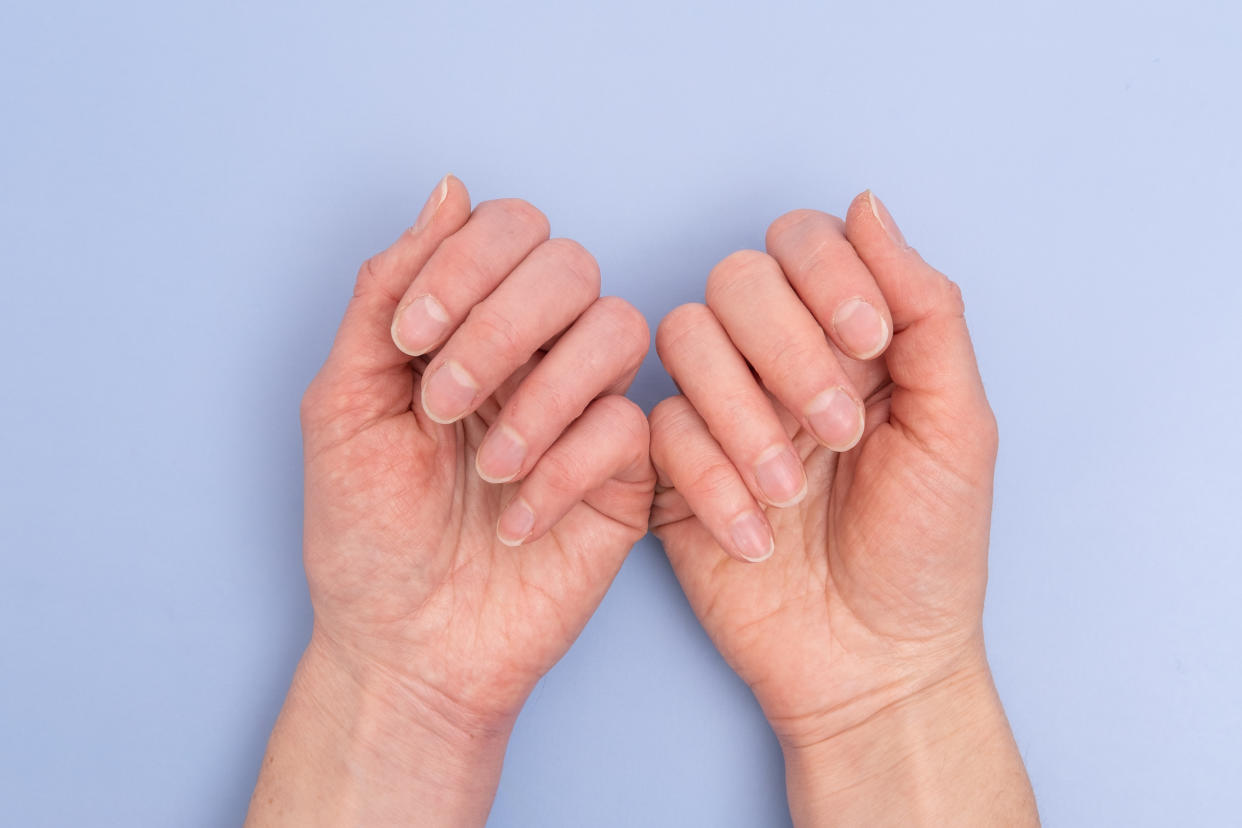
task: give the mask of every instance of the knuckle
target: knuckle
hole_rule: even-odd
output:
[[[541,483],[546,488],[563,495],[576,496],[584,487],[585,472],[581,461],[570,453],[565,451],[550,451],[539,462]]]
[[[592,315],[598,318],[602,324],[608,327],[607,333],[609,340],[617,346],[617,350],[626,356],[628,362],[639,360],[645,355],[650,343],[650,330],[644,315],[633,305],[620,297],[606,296],[596,300],[592,308]]]
[[[773,258],[767,254],[757,250],[739,250],[729,255],[714,267],[708,277],[706,291],[707,306],[716,308],[722,303],[750,292],[759,285],[769,282],[774,275],[780,273],[780,267]]]
[[[380,276],[383,271],[385,257],[383,253],[378,253],[366,259],[360,266],[356,276],[354,292],[354,297],[362,296],[371,292],[382,283]]]
[[[309,383],[300,400],[299,407],[299,416],[301,424],[305,428],[316,420],[318,414],[322,407],[321,398],[322,398],[321,385],[318,376]]]
[[[591,405],[604,411],[605,426],[610,439],[623,450],[622,455],[627,463],[632,463],[650,455],[651,447],[651,434],[649,424],[640,407],[624,396],[615,394],[602,397]]]
[[[676,307],[663,318],[657,328],[656,339],[657,351],[663,358],[672,353],[687,336],[693,336],[695,332],[703,330],[707,326],[716,324],[714,316],[705,304],[698,303],[687,303]]]
[[[951,313],[956,316],[962,316],[965,312],[964,298],[960,286],[955,282],[947,277],[942,277],[942,297],[941,301],[944,307]]]
[[[650,451],[654,462],[661,467],[667,466],[670,456],[685,445],[686,438],[698,423],[697,416],[690,401],[682,395],[676,395],[660,401],[648,415],[650,439]]]
[[[781,389],[788,389],[807,379],[813,379],[832,358],[825,343],[822,347],[795,338],[782,336],[772,338],[764,344],[764,351],[760,358],[763,368],[761,377],[766,382],[771,382]]]
[[[994,412],[989,404],[985,401],[979,414],[978,422],[975,428],[978,442],[988,456],[995,457],[999,448],[999,431],[998,422]]]
[[[675,483],[679,489],[692,490],[700,494],[713,497],[727,494],[731,490],[740,483],[740,477],[733,465],[726,460],[721,459],[711,461],[694,470],[691,476],[689,484],[685,486]]]
[[[541,245],[545,253],[559,263],[571,276],[575,285],[583,286],[591,295],[598,295],[601,282],[600,269],[594,256],[578,242],[567,238],[549,239]]]
[[[600,398],[592,405],[604,411],[609,427],[632,442],[641,442],[645,447],[649,442],[649,427],[647,419],[638,405],[622,395],[612,394]]]
[[[827,232],[843,235],[844,223],[838,218],[818,210],[808,209],[798,209],[783,214],[771,223],[766,233],[765,242],[769,250],[777,249],[794,240],[816,232]]]
[[[719,412],[727,412],[735,418],[756,422],[774,432],[779,429],[767,425],[772,417],[771,406],[767,404],[767,398],[754,379],[744,379],[739,383],[733,384],[729,387],[718,391],[715,395]],[[728,427],[730,423],[720,421],[720,414],[709,419],[709,425],[714,432],[715,427]]]
[[[679,426],[685,419],[688,412],[692,411],[692,406],[684,396],[677,395],[663,399],[654,406],[648,417],[654,441],[657,434],[661,436],[675,434],[681,430]]]
[[[546,237],[551,229],[547,218],[542,212],[528,201],[518,198],[506,198],[484,202],[476,207],[476,212],[481,211],[489,213],[494,212],[503,218],[506,222],[526,229],[541,237]]]
[[[529,407],[525,406],[527,413],[538,417],[541,422],[566,423],[581,414],[583,407],[581,403],[575,404],[572,391],[550,379],[541,372],[534,371],[522,383],[520,388],[521,396]]]
[[[510,364],[517,364],[529,357],[528,349],[521,333],[513,321],[500,312],[485,304],[474,307],[468,315],[466,325],[466,339],[474,347],[480,347],[486,355],[485,359],[499,359]]]
[[[478,256],[477,251],[467,240],[459,236],[452,236],[442,242],[435,254],[436,263],[444,267],[454,280],[473,285],[481,283],[484,279],[484,267]]]

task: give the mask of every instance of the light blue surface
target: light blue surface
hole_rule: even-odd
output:
[[[987,623],[994,670],[1048,825],[1235,825],[1242,810],[1242,519],[1240,198],[1242,11],[1236,2],[692,4],[645,1],[602,7],[592,3],[522,4],[6,3],[0,11],[0,380],[0,825],[228,825],[241,821],[266,739],[310,623],[301,566],[298,398],[326,352],[359,261],[408,225],[438,177],[451,169],[481,198],[521,194],[599,257],[607,291],[632,299],[654,324],[674,304],[700,297],[709,266],[736,247],[761,246],[766,223],[794,206],[842,210],[858,190],[875,188],[923,255],[959,280],[1002,435]],[[517,725],[491,824],[498,826],[762,826],[788,823],[779,753],[755,704],[698,628],[655,542],[639,544],[583,637],[536,690]],[[648,407],[672,388],[652,357],[633,392]]]

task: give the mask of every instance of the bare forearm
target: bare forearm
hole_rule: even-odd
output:
[[[918,695],[889,706],[859,724],[816,744],[784,747],[790,808],[796,826],[1039,825],[1038,815],[1029,781],[986,665],[977,670],[961,672],[939,682]]]
[[[386,677],[340,663],[326,653],[321,641],[312,640],[295,674],[286,702],[271,736],[246,822],[247,826],[294,825],[372,825],[481,826],[486,822],[498,780],[511,724],[453,722]]]

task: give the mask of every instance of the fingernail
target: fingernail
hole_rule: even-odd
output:
[[[417,233],[424,229],[430,224],[447,195],[449,176],[445,175],[439,182],[422,209],[411,229],[412,233]]]
[[[838,335],[852,355],[860,359],[869,359],[877,355],[886,346],[888,339],[888,323],[873,305],[860,298],[854,298],[842,303],[834,314],[832,324]]]
[[[757,512],[747,512],[734,520],[730,526],[730,537],[739,555],[751,562],[760,562],[770,558],[774,551],[774,539],[764,519]]]
[[[476,470],[483,479],[492,483],[502,483],[513,479],[519,472],[527,453],[527,442],[513,429],[502,423],[486,437],[476,456]]]
[[[534,528],[535,516],[529,505],[522,498],[515,498],[500,516],[497,526],[497,535],[501,542],[508,546],[520,546],[529,536]]]
[[[756,463],[755,472],[758,486],[771,504],[778,507],[791,506],[802,500],[806,490],[807,483],[801,462],[787,446],[773,446],[762,454]]]
[[[479,386],[472,376],[457,361],[449,360],[437,370],[423,385],[422,400],[424,409],[431,419],[442,424],[451,423],[463,416],[471,407],[479,391]]]
[[[835,451],[845,451],[853,447],[861,437],[863,429],[863,417],[858,403],[839,387],[827,390],[816,396],[806,408],[806,418],[812,430],[821,443]]]
[[[392,330],[393,340],[401,351],[411,356],[418,356],[426,352],[440,340],[447,328],[450,318],[442,304],[431,295],[422,295],[413,300],[398,312],[394,319]]]
[[[869,204],[874,215],[894,243],[903,248],[908,247],[906,240],[887,209],[882,202],[872,191],[868,190]]]

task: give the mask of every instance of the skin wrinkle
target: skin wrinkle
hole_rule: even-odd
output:
[[[336,431],[338,435],[312,451],[328,451],[343,445],[363,432],[383,422],[386,417],[402,415],[406,410],[404,403],[399,406],[394,405],[391,410],[383,411],[368,410],[360,403],[355,407],[337,402],[334,415],[323,421],[314,423],[316,431],[323,430]],[[338,399],[348,401],[366,399],[374,396],[368,388],[353,389],[353,393],[342,393]],[[358,420],[357,424],[335,429],[331,427],[338,421]],[[313,388],[308,388],[307,395],[311,397],[311,402],[316,402],[313,394],[318,392]],[[392,372],[397,373],[403,369],[397,368]],[[310,454],[307,459],[314,459],[314,454]]]
[[[790,610],[790,605],[805,598],[807,594],[801,594],[788,597],[783,597],[776,607],[769,611],[738,626],[733,628],[733,633],[740,636],[752,627],[764,624],[774,617],[786,613]]]
[[[908,747],[888,756],[888,760],[877,767],[868,768],[866,773],[832,792],[836,796],[868,786],[873,782],[890,775],[896,768],[913,762],[918,763],[921,758],[927,757],[928,747],[933,746],[938,742],[950,741],[953,737],[970,731],[968,724],[962,722],[943,734],[937,735],[921,745]],[[915,809],[929,818],[934,809],[925,797],[915,798]],[[859,729],[888,711],[882,709],[857,725],[855,729]],[[847,735],[848,730],[836,736]]]
[[[797,270],[803,273],[808,273],[832,269],[827,267],[826,257],[823,252],[830,247],[840,248],[844,237],[839,238],[826,234],[823,238],[819,241],[804,255],[801,265]],[[808,217],[804,221],[809,224],[813,221],[813,217]],[[850,252],[853,252],[851,247]]]
[[[872,697],[886,698],[893,696],[892,700],[884,703],[865,718],[847,727],[805,742],[787,739],[786,743],[791,750],[805,750],[826,743],[850,730],[860,728],[889,708],[897,705],[906,699],[907,682],[901,678],[869,689],[864,695],[852,698],[837,705],[813,713],[787,717],[773,716],[769,715],[769,720],[777,732],[791,732],[797,729],[793,725],[813,719],[817,721],[831,719],[839,714],[864,704]]]
[[[636,540],[652,527],[710,638],[753,690],[786,752],[791,813],[798,825],[937,822],[960,806],[989,824],[1016,824],[1025,780],[987,671],[979,631],[994,428],[972,361],[956,287],[892,244],[869,192],[856,199],[846,222],[808,211],[780,218],[768,232],[823,233],[798,239],[816,273],[834,262],[850,268],[844,288],[816,282],[815,303],[828,306],[855,295],[883,299],[893,318],[891,349],[872,362],[848,359],[824,333],[828,352],[863,397],[867,417],[861,447],[840,455],[821,447],[774,392],[775,370],[797,375],[809,351],[759,337],[751,351],[776,348],[777,367],[758,370],[737,353],[736,304],[764,300],[780,264],[762,251],[739,251],[712,271],[706,300],[675,309],[656,330],[657,349],[699,396],[704,384],[685,371],[727,367],[700,403],[709,407],[701,419],[684,397],[656,406],[649,422],[619,397],[638,370],[651,335],[639,313],[619,299],[598,299],[582,308],[554,289],[509,314],[521,291],[502,272],[541,249],[574,285],[598,277],[595,259],[573,241],[547,241],[547,219],[526,201],[488,202],[471,212],[463,184],[446,176],[420,215],[420,229],[364,263],[332,353],[302,400],[307,470],[305,554],[317,627],[263,764],[282,768],[276,788],[262,775],[253,800],[297,825],[314,821],[298,803],[355,824],[395,823],[415,813],[426,824],[484,824],[513,719],[536,682],[576,638]],[[450,342],[463,319],[494,331],[461,357],[493,391],[449,429],[429,423],[417,405],[421,374],[453,354],[399,361],[389,339],[395,305],[422,290],[440,295],[439,282],[410,287],[433,255],[439,280],[455,262],[468,270],[443,288],[453,321],[442,342]],[[692,501],[715,523],[749,503],[752,469],[724,461],[715,476],[679,451],[692,440],[709,460],[718,447],[748,440],[747,424],[761,443],[789,439],[806,469],[810,497],[793,509],[764,508],[778,550],[767,563],[742,564],[717,549],[718,530],[691,514]],[[477,449],[500,418],[528,430],[551,404],[578,408],[566,384],[586,380],[594,402],[582,409],[573,444],[534,435],[524,481],[499,487],[474,474]],[[528,384],[538,353],[496,384],[481,362],[517,347],[517,332],[541,314],[612,343],[611,351],[581,347],[582,336],[538,330],[556,363]],[[500,512],[519,493],[533,505],[540,533],[521,548],[504,547],[494,533]],[[326,648],[354,683],[332,684],[305,665]],[[347,746],[348,774],[333,774],[342,721],[366,744]],[[378,690],[385,697],[348,710],[344,697]],[[651,452],[666,453],[678,480],[652,468]],[[568,510],[552,527],[544,503]],[[783,310],[811,324],[782,292]],[[604,462],[617,467],[596,486]],[[509,405],[528,391],[519,416]]]
[[[713,536],[688,507],[712,499],[697,464],[673,463],[674,480],[663,470],[651,520],[698,616],[729,663],[747,680],[772,722],[795,736],[830,724],[813,716],[831,709],[856,710],[911,693],[951,666],[969,662],[985,576],[987,510],[974,507],[990,499],[991,453],[987,436],[990,414],[978,380],[964,325],[952,313],[961,307],[952,284],[906,252],[892,253],[889,233],[879,224],[865,194],[855,201],[846,223],[809,213],[787,214],[768,231],[769,249],[779,250],[781,233],[823,231],[820,235],[788,240],[798,248],[799,274],[850,265],[848,284],[834,293],[831,283],[815,282],[815,310],[833,311],[845,297],[882,297],[893,321],[890,347],[874,361],[848,359],[827,343],[864,399],[867,419],[860,448],[843,454],[822,455],[774,390],[785,386],[768,366],[781,342],[767,341],[768,352],[747,370],[763,388],[804,462],[811,492],[798,511],[766,510],[777,539],[776,558],[751,571],[718,553]],[[746,319],[743,303],[754,302],[765,281],[745,270],[755,254],[741,253],[718,266],[709,282],[708,304],[718,320]],[[706,321],[694,306],[682,306],[665,319],[656,341],[663,361],[684,372],[687,354],[708,354]],[[756,406],[745,407],[741,379],[731,387],[716,387],[703,424],[689,424],[727,446],[738,418],[762,416]],[[867,823],[860,810],[850,818],[814,807],[816,780],[805,775],[789,778],[791,805],[797,824]],[[663,407],[652,414],[654,456],[686,439]],[[914,757],[915,773],[934,775],[942,769],[895,733],[889,757]],[[1002,763],[1014,768],[1012,747],[1000,739],[988,743]],[[779,368],[797,373],[798,354],[789,348],[776,352]],[[833,715],[833,732],[862,715]],[[946,803],[918,801],[908,816]],[[814,582],[820,597],[806,597],[806,582]],[[889,812],[879,789],[869,799]],[[704,574],[703,551],[713,555]],[[802,601],[819,601],[803,613]],[[733,395],[733,408],[718,404]],[[942,779],[939,790],[956,790]]]
[[[420,683],[416,685],[409,682],[402,676],[390,670],[387,666],[352,648],[338,639],[333,638],[325,630],[323,634],[326,640],[341,651],[351,653],[356,662],[365,663],[369,669],[374,671],[386,681],[385,686],[397,691],[410,700],[416,708],[435,714],[444,709],[456,710],[465,724],[455,724],[448,715],[440,719],[443,724],[453,729],[476,730],[478,725],[456,700],[431,685]],[[358,690],[369,696],[373,695],[367,687],[352,671],[344,671],[341,675],[348,677]],[[418,687],[430,693],[439,700],[439,706],[418,693],[414,687]],[[388,745],[375,745],[377,751],[382,752]],[[313,693],[307,697],[322,703]],[[382,698],[376,698],[377,701],[383,702]]]
[[[396,308],[402,297],[386,289],[386,280],[380,278],[377,274],[375,263],[375,256],[366,259],[362,266],[362,273],[356,281],[353,297],[362,300],[378,290],[380,300]]]
[[[838,739],[850,733],[862,730],[882,716],[908,706],[920,703],[927,694],[944,685],[951,685],[960,681],[965,674],[973,677],[973,673],[952,670],[926,684],[918,685],[912,689],[904,686],[902,681],[898,680],[881,689],[888,689],[898,693],[896,698],[882,705],[861,720],[842,729],[823,736],[811,742],[794,745],[795,749],[805,751]]]

